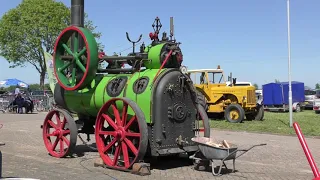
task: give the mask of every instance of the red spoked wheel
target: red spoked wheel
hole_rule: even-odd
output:
[[[54,49],[53,62],[54,68],[54,72],[58,82],[63,89],[71,91],[81,89],[86,87],[94,78],[96,74],[98,67],[98,46],[93,34],[88,29],[74,26],[70,26],[63,30],[58,37],[55,44]],[[80,46],[79,42],[84,42],[84,47]],[[73,47],[70,47],[72,43]]]
[[[43,126],[43,138],[45,146],[51,156],[59,158],[62,158],[67,156],[71,156],[75,148],[77,139],[77,127],[74,121],[74,120],[68,112],[64,110],[58,109],[54,109],[48,113],[44,121]]]
[[[202,105],[198,104],[196,105],[197,109],[197,114],[196,123],[196,129],[195,134],[196,136],[200,136],[200,132],[204,137],[210,137],[210,124],[209,119],[207,115],[207,113]]]
[[[125,170],[130,168],[136,162],[143,159],[147,149],[148,143],[148,131],[146,122],[144,114],[135,102],[127,98],[115,98],[108,101],[100,110],[97,117],[96,122],[95,136],[96,140],[97,148],[102,159],[106,165],[113,168]]]

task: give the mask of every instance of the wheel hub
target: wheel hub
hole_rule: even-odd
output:
[[[117,127],[119,128],[115,131],[115,135],[118,140],[123,141],[123,140],[125,137],[126,132],[124,128],[125,127],[119,126]]]
[[[62,134],[62,130],[58,129],[56,130],[52,133],[56,136],[59,136],[59,138]]]
[[[230,113],[230,117],[233,119],[238,119],[239,117],[238,112],[236,111],[231,111]]]

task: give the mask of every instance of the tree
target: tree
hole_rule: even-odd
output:
[[[23,67],[27,64],[31,64],[40,73],[40,85],[43,86],[46,72],[46,64],[44,60],[44,51],[53,54],[55,39],[63,29],[70,25],[71,19],[70,14],[71,12],[69,8],[65,6],[62,2],[58,2],[54,0],[24,0],[17,7],[6,12],[0,20],[0,56],[3,56],[11,64],[10,68],[19,67],[17,66]],[[91,30],[94,34],[96,38],[100,38],[101,33],[97,32],[94,32],[96,26],[94,26],[92,21],[88,20],[86,13],[85,15],[85,27]],[[101,44],[99,48],[103,48]]]
[[[259,87],[257,83],[254,83],[253,86],[255,86],[256,89],[259,89]]]
[[[316,83],[315,88],[316,89],[320,89],[320,84],[318,83]]]
[[[277,79],[275,79],[275,83],[279,83],[281,82]]]

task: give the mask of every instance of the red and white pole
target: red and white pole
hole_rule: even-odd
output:
[[[293,123],[294,128],[299,140],[303,150],[306,156],[310,166],[313,172],[315,178],[312,180],[320,180],[320,176],[319,171],[315,162],[314,161],[313,157],[309,149],[303,134],[301,131],[299,124],[296,122]]]

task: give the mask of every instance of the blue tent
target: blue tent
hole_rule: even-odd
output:
[[[12,79],[6,79],[2,81],[0,81],[0,87],[14,86],[18,86],[17,85],[24,88],[28,88],[29,86],[28,84],[20,80],[14,78]]]

